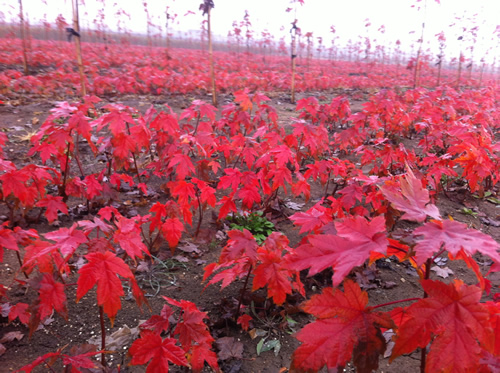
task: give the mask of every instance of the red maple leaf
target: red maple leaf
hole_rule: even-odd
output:
[[[187,353],[193,344],[212,344],[213,339],[208,330],[207,326],[203,320],[207,317],[207,313],[200,311],[194,303],[184,300],[179,301],[181,302],[177,302],[178,306],[182,308],[182,318],[178,323],[174,331],[174,335],[179,335],[179,340],[183,348]],[[167,297],[162,297],[168,302],[173,301]],[[175,305],[176,301],[171,303]]]
[[[371,222],[362,217],[358,216],[340,222],[336,222],[337,235],[328,234],[322,235],[311,235],[307,237],[309,243],[305,243],[296,248],[287,259],[291,269],[300,270],[309,268],[309,276],[313,275],[331,266],[334,270],[334,274],[332,280],[334,286],[338,286],[354,267],[361,265],[370,257],[371,252],[386,253],[388,242],[385,233],[385,221],[383,217],[376,217]]]
[[[245,256],[249,258],[252,262],[255,262],[257,258],[257,251],[258,245],[254,237],[251,232],[246,229],[242,231],[236,230],[232,230],[228,232],[229,239],[227,244],[222,250],[219,260],[219,263],[222,263],[238,259]]]
[[[95,174],[91,174],[91,175],[86,176],[84,180],[85,186],[85,195],[87,199],[91,200],[95,197],[100,195],[103,190],[103,188],[102,183],[98,181]]]
[[[134,261],[136,257],[143,258],[143,253],[149,255],[149,251],[145,244],[143,243],[141,235],[141,229],[135,221],[134,219],[129,219],[121,216],[117,218],[115,223],[118,229],[115,232],[113,236],[114,241],[119,244],[122,249],[126,251],[129,256],[130,256]]]
[[[301,226],[300,234],[307,232],[319,232],[319,229],[326,224],[332,221],[332,217],[328,214],[326,208],[320,205],[316,205],[311,208],[305,212],[299,212],[289,217],[295,224]]]
[[[163,372],[168,373],[169,369],[169,362],[179,366],[188,366],[184,350],[176,345],[176,340],[172,338],[165,338],[164,340],[157,334],[148,330],[141,331],[141,337],[135,341],[129,349],[129,353],[132,358],[130,364],[133,365],[140,365],[149,364],[145,373],[158,373]]]
[[[186,178],[186,176],[194,174],[195,170],[190,157],[184,154],[180,153],[176,153],[171,159],[168,165],[169,168],[173,168],[177,176],[177,180],[182,180]]]
[[[155,315],[151,316],[148,320],[140,325],[140,329],[149,329],[159,335],[164,331],[168,330],[170,324],[169,319],[173,314],[173,310],[168,305],[164,305],[159,315]]]
[[[72,255],[73,253],[80,244],[87,242],[87,238],[83,232],[77,229],[78,225],[75,223],[69,228],[61,228],[56,231],[50,232],[44,235],[46,239],[52,240],[56,242],[56,248],[59,248],[60,252],[64,256]]]
[[[9,322],[11,322],[17,318],[19,318],[19,321],[26,325],[28,324],[30,318],[30,314],[28,310],[29,305],[25,303],[18,303],[11,307],[8,317]]]
[[[326,365],[328,369],[334,369],[340,366],[344,366],[354,355],[354,362],[359,372],[369,372],[378,368],[378,358],[385,350],[385,340],[381,333],[380,328],[392,328],[393,324],[388,315],[376,312],[372,312],[368,306],[368,295],[355,283],[347,280],[344,284],[344,292],[338,289],[326,288],[321,294],[315,295],[305,304],[304,310],[319,319],[307,325],[295,335],[302,343],[293,354],[292,371],[303,372],[318,372]]]
[[[406,213],[400,218],[413,221],[422,222],[429,216],[435,219],[441,219],[437,206],[430,203],[429,193],[427,189],[423,188],[421,181],[417,179],[409,167],[405,178],[400,178],[400,190],[393,185],[386,183],[386,185],[379,187],[384,195],[393,205],[397,209]]]
[[[456,221],[448,220],[441,221],[437,220],[433,220],[414,230],[414,235],[423,237],[418,239],[415,247],[417,264],[420,265],[439,251],[443,245],[448,252],[455,256],[462,250],[470,256],[477,252],[487,255],[497,263],[500,263],[500,256],[498,252],[500,245],[491,237],[479,231],[473,229],[469,229],[467,225]]]
[[[78,272],[80,275],[77,282],[78,286],[77,291],[77,302],[97,283],[97,302],[99,306],[102,306],[104,311],[110,319],[112,325],[117,312],[121,307],[120,297],[124,295],[124,291],[119,276],[129,279],[133,279],[134,277],[130,269],[123,260],[111,252],[98,252],[90,253],[84,257],[89,261]]]
[[[58,197],[60,196],[55,197],[51,195],[47,195],[35,205],[38,207],[46,207],[45,215],[49,223],[53,223],[58,218],[57,212],[60,211],[65,214],[68,214],[67,204],[63,202],[63,197]]]
[[[221,200],[216,204],[221,205],[221,207],[219,211],[218,218],[219,220],[223,219],[231,212],[232,212],[236,213],[237,211],[236,205],[233,198],[235,193],[234,191],[231,195],[227,196],[223,196]]]
[[[291,271],[284,264],[281,255],[275,252],[270,252],[260,248],[258,251],[260,261],[262,261],[254,271],[254,275],[252,291],[255,291],[263,287],[267,286],[268,290],[268,297],[273,298],[273,302],[277,305],[283,304],[286,299],[286,295],[292,293],[292,287],[290,279],[291,275]]]
[[[177,246],[180,239],[184,230],[184,226],[181,221],[177,218],[167,218],[161,227],[161,230],[163,235],[167,241],[172,252],[174,251],[176,246]]]
[[[3,250],[4,248],[16,251],[19,251],[16,238],[14,232],[11,230],[4,227],[10,223],[6,222],[0,226],[0,262],[3,262]]]
[[[53,276],[45,273],[39,284],[39,299],[38,316],[40,320],[42,320],[51,315],[54,310],[67,319],[66,296],[64,290],[64,285],[54,280]]]
[[[212,367],[215,372],[220,372],[218,364],[218,360],[217,355],[213,350],[212,352],[210,345],[206,344],[202,344],[193,346],[189,360],[193,372],[198,373],[202,371],[206,362]]]
[[[117,136],[125,132],[127,123],[131,124],[135,123],[132,117],[128,112],[122,111],[125,107],[118,105],[109,104],[103,108],[110,110],[110,112],[100,117],[98,121],[97,131],[100,131],[104,125],[108,124],[111,132],[113,136]]]
[[[424,348],[431,342],[430,350],[427,356],[426,367],[426,372],[446,371],[451,372],[461,372],[478,371],[482,349],[479,343],[486,345],[492,345],[494,336],[489,324],[489,313],[487,308],[479,303],[482,293],[480,287],[464,285],[460,280],[450,284],[445,284],[439,281],[427,280],[422,280],[422,286],[429,297],[420,300],[408,307],[406,319],[397,331],[397,336],[394,348],[392,352],[391,361],[397,357],[413,351],[418,347]]]
[[[137,143],[133,137],[124,132],[117,134],[110,140],[114,148],[113,155],[120,159],[126,159],[129,157],[130,153],[134,153],[137,149]]]

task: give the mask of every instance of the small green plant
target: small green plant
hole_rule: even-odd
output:
[[[270,234],[275,231],[275,227],[273,223],[266,219],[263,215],[262,211],[258,211],[243,215],[237,215],[227,218],[231,223],[230,228],[242,231],[246,229],[251,232],[258,244],[261,245]]]
[[[460,212],[460,213],[471,216],[475,217],[479,214],[471,209],[465,207],[458,211]]]

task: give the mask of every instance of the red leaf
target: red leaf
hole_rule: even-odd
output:
[[[124,160],[128,158],[130,154],[137,150],[137,143],[133,137],[124,132],[115,135],[111,140],[111,142],[114,148],[113,155],[120,159]]]
[[[300,234],[307,232],[318,232],[321,227],[328,223],[332,221],[332,217],[326,214],[326,209],[321,206],[315,206],[305,212],[299,212],[289,217],[295,224],[301,226]]]
[[[17,303],[16,305],[12,306],[9,312],[8,318],[10,323],[11,322],[17,318],[19,318],[19,321],[26,325],[28,324],[30,318],[30,314],[28,310],[29,305],[25,303]]]
[[[206,361],[210,366],[211,368],[217,372],[220,372],[217,360],[217,354],[210,349],[210,345],[204,344],[199,345],[195,345],[192,349],[190,359],[189,359],[191,366],[193,372],[198,373],[202,371]]]
[[[40,320],[43,320],[52,314],[53,310],[55,310],[65,318],[67,318],[66,297],[64,290],[65,288],[63,284],[55,281],[52,275],[45,274],[40,282],[39,295],[39,302],[38,315]]]
[[[15,372],[20,372],[31,373],[34,368],[39,365],[46,362],[47,361],[51,361],[48,359],[52,358],[52,360],[54,360],[61,356],[61,351],[56,351],[58,352],[51,352],[37,358],[31,363],[27,365],[24,366],[17,371]]]
[[[222,205],[219,211],[218,218],[219,220],[223,219],[231,212],[237,213],[237,209],[235,203],[233,199],[234,195],[234,193],[231,195],[227,196],[223,196],[221,200],[217,204]]]
[[[338,286],[354,267],[361,265],[370,257],[370,252],[386,253],[388,242],[385,233],[385,223],[383,217],[376,217],[371,222],[362,217],[359,216],[335,223],[338,235],[314,235],[308,236],[309,244],[303,244],[297,248],[289,257],[290,268],[300,271],[309,267],[309,276],[313,275],[331,266],[334,268],[334,274],[332,280],[334,286]]]
[[[80,276],[78,279],[77,298],[77,302],[97,283],[97,301],[99,306],[103,306],[104,311],[113,323],[114,318],[121,307],[120,297],[124,295],[123,287],[118,275],[128,279],[134,279],[133,274],[123,260],[110,252],[108,251],[103,253],[99,252],[92,253],[85,256],[88,261],[79,271]]]
[[[168,242],[170,248],[172,252],[173,252],[179,241],[181,237],[184,230],[184,226],[178,218],[167,218],[161,227],[161,230],[163,235]]]
[[[450,253],[455,257],[463,249],[470,257],[477,252],[487,255],[497,263],[500,263],[500,256],[498,252],[500,245],[491,237],[479,231],[473,229],[469,229],[465,224],[458,222],[449,220],[439,221],[433,220],[414,230],[414,235],[419,236],[423,236],[423,238],[417,240],[417,244],[415,247],[417,264],[420,265],[430,258],[440,250],[442,245]]]
[[[47,195],[35,205],[38,207],[46,207],[45,215],[49,223],[53,223],[57,218],[57,212],[60,211],[65,214],[68,214],[67,204],[63,202],[63,197],[55,197],[51,195]]]
[[[424,348],[431,342],[430,350],[427,356],[426,371],[431,372],[443,371],[456,372],[477,371],[482,350],[478,341],[485,345],[492,345],[494,336],[489,324],[489,314],[487,308],[479,303],[482,291],[479,287],[464,285],[460,280],[448,285],[438,281],[422,280],[423,287],[428,296],[411,305],[407,310],[408,316],[397,331],[397,338],[391,357],[391,361],[397,357],[413,351],[418,347]]]
[[[70,228],[60,228],[59,230],[51,232],[45,234],[45,238],[55,241],[57,246],[61,252],[63,256],[72,255],[78,246],[83,243],[87,242],[87,238],[83,232],[76,229],[78,224],[74,223]]]
[[[4,224],[0,226],[0,262],[3,262],[3,250],[4,248],[16,251],[19,251],[16,238],[13,231],[4,227],[5,223]]]
[[[125,107],[118,105],[109,104],[103,108],[111,111],[101,117],[99,122],[98,131],[106,124],[108,124],[110,130],[114,136],[124,133],[126,129],[126,123],[133,124],[135,123],[133,119],[129,113],[122,111]]]
[[[345,365],[354,356],[354,362],[359,372],[366,372],[378,369],[378,358],[385,350],[385,340],[381,333],[380,328],[391,328],[393,324],[388,316],[377,312],[371,312],[368,303],[368,294],[362,291],[357,284],[347,280],[344,284],[344,293],[338,289],[327,288],[321,294],[313,296],[305,305],[304,310],[318,318],[315,322],[307,325],[297,333],[296,338],[303,343],[293,354],[292,367],[297,371],[319,371],[326,365],[330,370]]]
[[[179,335],[179,340],[184,350],[188,352],[192,344],[212,344],[213,339],[208,330],[207,325],[202,321],[207,317],[207,313],[199,310],[194,303],[185,300],[181,300],[180,305],[183,311],[182,315],[182,319],[177,325],[174,331],[174,335]]]
[[[164,331],[168,330],[170,324],[169,317],[173,314],[173,310],[167,305],[164,305],[159,315],[155,315],[151,316],[148,320],[140,325],[140,329],[149,329],[159,335]]]
[[[85,194],[86,198],[90,200],[97,196],[99,196],[103,190],[103,187],[101,183],[97,180],[95,175],[91,173],[91,175],[86,176],[84,180],[85,186]]]
[[[413,221],[422,222],[429,216],[435,219],[441,219],[438,208],[435,205],[430,203],[429,193],[427,189],[423,188],[421,181],[417,179],[409,167],[408,169],[406,177],[400,179],[400,191],[393,185],[386,184],[380,188],[385,197],[392,203],[395,208],[406,213],[400,218]]]
[[[223,248],[219,259],[219,263],[223,264],[222,263],[241,258],[241,257],[246,256],[253,262],[255,262],[257,258],[257,251],[258,245],[254,237],[251,232],[246,229],[242,231],[236,230],[232,230],[228,232],[229,240],[225,247]]]
[[[190,157],[184,154],[180,153],[176,153],[172,158],[168,164],[169,168],[173,168],[175,171],[177,176],[177,180],[185,180],[186,176],[194,174],[195,170]]]
[[[149,364],[145,373],[167,373],[169,370],[169,362],[181,366],[187,366],[188,363],[185,357],[185,353],[180,347],[176,345],[176,340],[172,338],[167,338],[163,340],[160,336],[148,330],[141,332],[141,337],[133,343],[129,350],[129,354],[132,356],[131,365],[140,365]]]
[[[246,314],[239,316],[237,320],[237,324],[241,326],[244,331],[248,331],[248,330],[250,326],[249,324],[253,319],[250,315]]]
[[[254,271],[254,275],[252,291],[255,291],[263,287],[267,286],[268,297],[272,297],[275,304],[279,305],[283,304],[286,299],[286,295],[292,293],[292,279],[295,274],[295,271],[290,271],[282,256],[282,250],[273,250],[273,248],[263,247],[258,249],[258,255],[259,263]]]
[[[136,223],[134,219],[130,219],[123,217],[119,217],[116,222],[117,229],[113,236],[114,241],[118,243],[122,249],[126,251],[129,256],[130,256],[134,261],[136,257],[143,258],[143,253],[149,255],[149,251],[145,244],[143,243],[141,235],[141,228]]]

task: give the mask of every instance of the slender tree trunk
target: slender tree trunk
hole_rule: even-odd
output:
[[[296,62],[297,53],[296,48],[296,38],[297,28],[294,22],[291,32],[292,36],[291,47],[291,67],[292,71],[291,82],[291,101],[294,105],[296,101],[295,98],[295,84]]]
[[[442,61],[439,61],[438,69],[437,80],[437,84],[435,85],[439,86],[440,85],[441,75],[442,65]]]
[[[415,69],[414,76],[414,88],[418,87],[420,85],[421,65],[421,55],[423,42],[424,38],[424,34],[426,19],[426,9],[427,1],[425,0],[424,5],[424,19],[422,23],[421,36],[420,40],[419,41],[419,46],[417,54]]]
[[[211,31],[211,9],[209,6],[207,14],[208,40],[209,57],[210,71],[211,82],[212,96],[212,102],[214,106],[217,106],[217,98],[215,78],[213,58],[212,36]]]
[[[456,85],[456,89],[458,90],[460,86],[461,75],[462,71],[462,65],[463,55],[461,51],[460,50],[460,54],[458,63],[457,78]]]
[[[20,19],[20,30],[22,42],[23,56],[23,67],[25,75],[29,74],[28,64],[27,51],[25,32],[25,23],[23,9],[22,0],[19,0],[19,5],[20,11],[19,15]]]
[[[481,87],[483,78],[484,71],[485,67],[485,63],[483,61],[482,63],[480,73],[480,77],[478,83],[478,90]]]
[[[87,93],[86,88],[85,79],[81,49],[81,43],[79,23],[78,0],[72,0],[73,10],[73,30],[79,35],[75,35],[75,40],[77,59],[81,83],[81,94],[83,98]]]
[[[167,10],[166,12],[166,59],[168,62],[169,56],[170,45],[169,34],[169,20],[170,16]]]

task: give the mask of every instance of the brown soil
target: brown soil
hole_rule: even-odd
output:
[[[204,265],[217,261],[220,250],[224,243],[214,234],[223,228],[206,218],[199,239],[193,243],[200,249],[200,254],[179,253],[186,262],[178,263],[166,273],[157,268],[139,276],[139,283],[148,294],[148,299],[152,312],[146,308],[141,312],[132,299],[124,299],[113,326],[107,322],[108,335],[126,326],[136,328],[139,322],[159,313],[165,302],[161,296],[194,301],[201,310],[208,312],[210,329],[214,338],[233,337],[244,344],[243,359],[230,359],[219,363],[223,371],[232,373],[285,372],[290,365],[290,357],[299,344],[291,334],[311,320],[308,316],[297,311],[300,303],[304,300],[299,296],[289,297],[289,317],[298,323],[294,326],[284,324],[278,309],[265,302],[265,293],[258,292],[244,299],[247,306],[253,301],[262,320],[255,323],[253,327],[265,330],[269,336],[280,340],[281,350],[275,355],[273,351],[264,352],[257,356],[256,350],[260,337],[253,339],[233,323],[225,314],[234,308],[243,282],[235,282],[221,292],[218,286],[211,286],[203,291],[202,277]],[[90,292],[76,305],[73,291],[68,291],[69,320],[65,321],[58,315],[53,315],[53,321],[37,330],[29,340],[27,328],[16,322],[9,324],[1,317],[2,334],[12,331],[20,331],[26,335],[21,340],[6,343],[7,350],[0,358],[0,372],[13,371],[34,360],[39,356],[67,345],[67,349],[74,345],[87,343],[90,338],[100,334],[99,319],[95,293]],[[54,105],[54,101],[26,97],[0,107],[1,127],[9,134],[9,142],[5,147],[8,158],[19,166],[35,161],[26,156],[29,145],[27,136],[38,128]],[[367,289],[373,305],[421,295],[422,291],[415,270],[394,260],[384,260],[370,267],[358,268],[352,276]],[[473,198],[462,189],[447,195],[438,195],[438,206],[443,216],[448,215],[488,234],[500,242],[500,228],[485,224],[485,217],[497,219],[500,212],[498,207],[484,200]],[[188,106],[192,99],[198,98],[210,102],[208,97],[175,96],[169,97],[132,97],[108,98],[108,100],[135,107],[142,111],[146,111],[150,104],[161,105],[166,103],[178,112]],[[20,301],[27,302],[23,287],[17,283],[12,283],[12,273],[19,270],[18,259],[11,250],[6,250],[4,260],[0,265],[0,284],[10,284],[9,301],[14,304]],[[381,360],[378,372],[417,372],[419,368],[419,353],[396,359],[391,365],[386,358]],[[282,94],[268,94],[272,99],[271,105],[278,110],[281,125],[285,126],[295,114],[294,109],[287,96]],[[117,351],[110,354],[107,359],[114,366],[121,365],[121,372],[145,372],[145,367],[128,367],[129,359],[126,354],[130,341]],[[331,283],[329,273],[308,278],[303,277],[308,297]],[[284,215],[275,220],[277,228],[291,240],[290,246],[294,247],[300,239],[298,231]],[[452,269],[456,276],[468,283],[477,283],[474,274],[460,263],[449,263],[448,267]],[[312,191],[311,201],[303,208],[306,209],[322,196],[323,188],[315,186]],[[61,219],[62,226],[69,226],[77,219],[87,218],[74,216]],[[42,232],[54,229],[46,224],[37,224],[29,226]],[[151,287],[152,280],[162,280],[161,288],[157,291]],[[361,110],[362,101],[352,101],[353,112]],[[396,230],[414,227],[407,223],[398,223]],[[471,209],[476,216],[462,214],[464,206]],[[500,286],[500,276],[492,276],[493,286]],[[166,249],[159,254],[167,259],[168,253]],[[231,101],[231,97],[222,97],[222,103]],[[328,100],[334,95],[321,93]],[[355,372],[354,368],[347,366],[346,371]],[[38,368],[37,372],[47,372],[46,368]],[[146,206],[138,209],[140,213],[147,210]],[[191,241],[190,235],[185,235],[185,241]],[[173,372],[186,371],[172,367]],[[67,283],[77,282],[73,279],[67,279]],[[84,166],[92,169],[92,163]],[[289,216],[296,211],[288,210]],[[479,262],[489,263],[478,258]],[[160,187],[153,184],[152,189]]]

